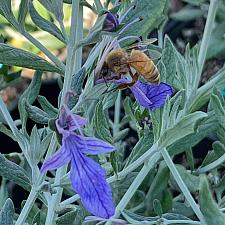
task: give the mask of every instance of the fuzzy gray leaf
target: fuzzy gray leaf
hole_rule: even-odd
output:
[[[10,46],[2,43],[0,43],[0,63],[5,65],[22,67],[26,68],[29,68],[35,70],[47,71],[60,73],[61,75],[62,71],[59,68],[51,64],[44,59],[34,54],[24,50],[13,47]]]
[[[18,165],[12,162],[7,159],[1,154],[0,155],[0,175],[8,179],[9,180],[11,180],[17,184],[22,187],[26,190],[30,190],[30,181],[24,169]]]
[[[35,122],[41,124],[48,124],[48,121],[51,119],[48,114],[43,111],[37,107],[33,106],[26,102],[25,103],[25,107],[26,111],[28,114],[29,118],[33,120]]]
[[[14,214],[15,210],[14,212],[14,207],[13,203],[11,199],[7,199],[1,211],[0,212],[0,225],[13,225],[13,218]]]
[[[31,1],[29,4],[29,10],[32,21],[41,29],[51,34],[57,38],[61,41],[65,43],[65,39],[62,33],[58,27],[56,25],[42,17],[40,15],[36,10],[33,5]]]

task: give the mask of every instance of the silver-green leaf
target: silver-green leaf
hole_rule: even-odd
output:
[[[37,98],[38,101],[44,111],[52,118],[56,118],[56,117],[58,113],[58,109],[53,106],[44,96],[38,95]]]
[[[48,124],[48,122],[51,118],[47,113],[35,106],[30,105],[29,103],[25,102],[25,107],[27,114],[28,112],[28,117],[31,119],[35,122],[41,124]]]
[[[137,7],[129,13],[123,22],[126,24],[132,21],[136,18],[141,17],[143,18],[143,20],[134,24],[126,30],[127,31],[123,33],[123,36],[131,35],[148,37],[147,36],[154,28],[158,27],[161,22],[165,19],[165,12],[167,9],[167,0],[160,0],[162,1],[154,0],[145,0],[139,1],[141,0],[135,0],[133,4]]]
[[[36,10],[33,5],[31,1],[29,4],[29,10],[32,21],[41,29],[51,34],[57,38],[61,41],[65,43],[66,42],[64,37],[62,33],[58,27],[54,24],[51,22],[50,22],[41,16],[40,15]]]
[[[0,176],[2,176],[8,179],[9,180],[11,180],[17,184],[22,187],[26,190],[30,190],[30,182],[29,178],[26,173],[26,172],[23,168],[16,164],[12,162],[7,159],[1,154],[0,155]]]
[[[0,14],[6,18],[15,28],[18,28],[18,21],[17,23],[16,19],[13,14],[11,8],[11,0],[1,0],[0,3]]]
[[[28,12],[28,4],[29,0],[21,0],[19,8],[18,20],[19,26],[22,28],[20,29],[24,29],[25,25],[25,19]]]
[[[11,199],[7,199],[3,207],[0,212],[0,225],[13,225],[13,218],[14,214],[15,210],[14,212],[14,207],[13,203]]]
[[[220,210],[218,206],[212,196],[207,179],[205,175],[203,175],[200,180],[200,193],[199,198],[200,208],[208,225],[225,225],[225,217],[223,213]]]
[[[95,114],[92,120],[92,124],[94,131],[98,137],[110,143],[114,142],[113,141],[112,136],[109,129],[109,124],[108,119],[106,115],[106,113],[103,109],[103,107],[102,102],[100,102],[96,105],[96,109]]]
[[[196,112],[183,117],[179,122],[174,125],[174,127],[167,129],[161,136],[159,141],[160,145],[165,146],[165,147],[170,145],[174,143],[180,139],[190,134],[195,132],[196,124],[200,119],[202,119],[207,116],[207,114],[199,111],[200,112]]]
[[[62,74],[62,71],[57,67],[51,64],[44,59],[34,54],[27,51],[10,46],[3,43],[0,43],[0,63],[5,65],[22,67],[37,70],[55,72]]]
[[[19,111],[22,122],[22,127],[25,128],[27,119],[27,113],[25,108],[26,102],[30,104],[32,104],[35,100],[37,96],[39,93],[41,85],[41,81],[42,73],[41,71],[37,71],[34,75],[32,80],[29,86],[20,97],[18,104]]]

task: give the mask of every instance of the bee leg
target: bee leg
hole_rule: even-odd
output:
[[[137,82],[139,75],[137,72],[132,76],[132,81],[130,83],[126,83],[118,85],[117,89],[122,90],[128,88],[132,86]]]
[[[129,73],[132,78],[134,77],[133,72],[132,74],[131,68],[132,67],[128,66]]]
[[[107,87],[108,89],[109,87],[109,86],[106,80],[105,76],[103,76],[103,79]]]
[[[122,90],[126,89],[130,87],[129,84],[130,83],[124,83],[126,84],[122,84],[118,85],[116,89],[118,90]]]

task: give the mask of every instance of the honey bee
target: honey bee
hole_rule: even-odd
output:
[[[122,75],[126,75],[128,72],[131,76],[133,80],[129,83],[120,84],[117,89],[124,89],[128,87],[130,87],[136,83],[139,77],[139,76],[143,76],[146,80],[152,83],[158,84],[160,81],[160,76],[159,72],[157,68],[149,56],[142,51],[138,49],[132,49],[130,53],[125,49],[123,48],[118,48],[113,50],[107,55],[102,70],[102,77],[106,76],[109,77],[109,73],[112,72],[116,75],[111,79],[120,79]],[[135,69],[135,74],[133,74],[131,68]]]

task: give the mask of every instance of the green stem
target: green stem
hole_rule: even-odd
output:
[[[163,48],[163,31],[167,21],[167,19],[164,21],[163,21],[158,30],[158,46],[161,48]]]
[[[194,112],[202,108],[209,100],[211,95],[211,91],[213,87],[216,87],[219,91],[219,89],[224,88],[225,78],[225,68],[223,68],[215,74],[214,78],[213,78],[205,84],[199,88],[198,89],[196,94],[194,98],[191,103],[189,112]]]
[[[184,195],[186,199],[189,203],[195,213],[199,219],[202,225],[204,225],[206,224],[204,218],[204,217],[195,201],[194,200],[187,187],[183,181],[173,162],[170,157],[169,153],[167,152],[166,148],[162,148],[161,151],[161,153],[165,161],[173,176],[179,187]]]
[[[80,7],[79,0],[73,0],[72,3],[72,11],[71,24],[69,41],[67,47],[67,58],[66,65],[65,76],[62,93],[60,105],[63,105],[65,96],[68,91],[70,90],[73,72],[74,58],[76,58],[76,60],[82,60],[82,58],[77,58],[77,57],[73,55],[76,54],[75,49],[74,47],[77,41],[77,30],[78,26],[76,26],[80,23],[83,23],[83,19],[82,18],[82,22],[79,17],[79,9]]]
[[[55,189],[56,193],[52,195],[51,200],[48,205],[48,209],[47,216],[46,220],[45,225],[51,225],[55,224],[56,212],[56,208],[57,208],[62,196],[63,188],[59,187],[56,187]],[[55,182],[53,183],[58,183],[63,175],[64,175],[67,169],[67,166],[66,166],[59,168],[56,173]]]
[[[160,155],[158,151],[157,153],[152,156],[144,165],[133,182],[130,186],[125,194],[117,206],[116,209],[114,216],[111,218],[118,218],[129,202],[130,200],[133,196],[149,172],[160,158]],[[105,224],[107,225],[111,225],[112,223],[113,222],[109,221]]]
[[[113,136],[114,136],[119,132],[120,128],[120,118],[121,102],[121,89],[120,91],[119,89],[118,94],[115,105],[114,121],[113,130]]]
[[[45,172],[44,174],[40,174],[37,180],[37,176],[36,178],[37,182],[34,183],[30,193],[24,206],[17,220],[15,225],[23,225],[30,211],[33,206],[36,199],[37,199],[39,190],[40,190],[45,177]],[[56,149],[57,145],[56,137],[55,132],[52,136],[50,144],[45,158],[47,159],[52,153]],[[32,178],[33,180],[33,177]]]
[[[199,66],[199,76],[200,78],[203,68],[206,57],[207,52],[213,28],[215,18],[218,5],[219,1],[217,0],[211,0],[210,3],[209,9],[208,13],[205,27],[201,44],[199,54],[198,60]]]
[[[36,187],[32,187],[31,191],[22,210],[15,224],[16,225],[23,225],[26,219],[38,196],[38,189],[37,191]]]
[[[76,34],[76,39],[74,41],[75,44],[74,45],[78,43],[83,37],[83,22],[80,21],[83,21],[83,6],[81,5],[80,4],[79,8],[77,20],[76,27],[77,25]],[[82,62],[82,46],[77,49],[76,50],[74,56],[72,60],[74,61],[74,65],[72,69],[72,74],[75,74],[80,70]]]
[[[58,203],[59,203],[61,199],[62,191],[63,189],[59,187],[55,188],[56,191],[56,192],[57,193],[53,194],[51,200],[48,205],[48,209],[47,216],[45,224],[48,225],[54,224],[56,215],[55,212],[55,208],[56,208]],[[54,133],[51,140],[47,153],[45,158],[47,159],[55,150],[57,146],[56,135],[55,133]],[[55,182],[60,179],[64,172],[65,174],[66,170],[66,167],[64,167],[57,170],[57,171],[55,179]],[[43,182],[45,175],[46,174],[43,174],[40,179],[41,182]]]
[[[26,31],[22,32],[23,33],[21,34],[25,37],[39,49],[56,65],[61,69],[64,74],[65,71],[65,65],[54,55],[44,46],[37,40],[31,35],[27,32]]]
[[[72,3],[72,13],[71,22],[70,35],[67,47],[67,52],[68,52],[66,65],[65,76],[60,105],[61,107],[64,103],[64,99],[66,94],[70,89],[72,79],[73,71],[73,67],[74,63],[73,59],[73,55],[76,54],[79,56],[80,53],[75,53],[79,51],[74,52],[74,47],[77,41],[77,38],[81,36],[82,35],[77,33],[82,32],[84,31],[78,31],[78,27],[82,28],[82,26],[78,26],[79,23],[83,23],[83,18],[81,18],[80,9],[80,1],[78,0],[73,0]],[[56,213],[56,209],[60,203],[63,191],[63,188],[59,187],[55,187],[56,192],[57,193],[53,194],[48,206],[48,211],[46,220],[45,225],[51,225],[55,224]],[[54,184],[55,185],[59,183],[60,183],[61,177],[64,176],[67,170],[67,166],[58,169],[56,173]],[[81,54],[79,59],[76,55],[75,58],[77,60],[82,60]],[[80,63],[75,64],[80,66]],[[78,69],[80,68],[76,68],[74,69]]]
[[[13,134],[17,140],[20,147],[24,155],[32,169],[32,166],[28,152],[29,147],[29,143],[26,137],[25,139],[24,136],[22,136],[20,132],[16,126],[16,125],[13,120],[6,106],[1,97],[0,98],[0,109],[5,120],[8,125],[13,133]]]
[[[5,104],[2,99],[2,97],[0,97],[0,109],[5,120],[13,133],[16,138],[18,132],[19,132],[9,112]]]

